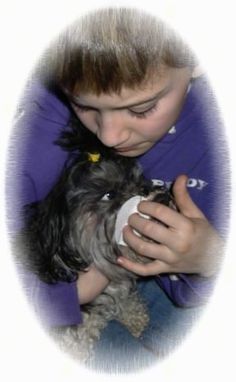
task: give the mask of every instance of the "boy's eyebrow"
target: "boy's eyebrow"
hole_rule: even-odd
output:
[[[129,108],[139,106],[141,106],[145,104],[153,101],[158,99],[162,97],[169,91],[170,87],[166,87],[160,91],[153,95],[149,98],[138,102],[120,107],[117,107],[117,109]]]
[[[118,107],[113,107],[110,109],[115,110],[120,110],[128,108],[140,106],[158,99],[162,97],[170,90],[170,86],[167,86],[160,91],[150,97],[150,98],[143,100],[130,104]],[[77,98],[72,95],[69,95],[69,98],[71,101],[79,106],[84,107],[91,107],[92,109],[92,106],[86,105],[80,103]]]

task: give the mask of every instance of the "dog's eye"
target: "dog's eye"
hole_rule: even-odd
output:
[[[109,201],[115,198],[115,197],[117,193],[114,191],[110,191],[106,193],[105,193],[101,199],[103,201]]]

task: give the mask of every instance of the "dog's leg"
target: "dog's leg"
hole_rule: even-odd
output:
[[[134,337],[140,337],[143,331],[149,322],[149,317],[145,305],[138,295],[137,293],[132,293],[129,297],[121,302],[120,309],[120,313],[117,319],[120,322],[125,325]]]

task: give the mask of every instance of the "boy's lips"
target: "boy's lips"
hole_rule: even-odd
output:
[[[122,147],[118,148],[120,147],[116,148],[117,153],[118,152],[126,152],[131,151],[137,149],[137,146],[128,146],[126,147]]]
[[[151,146],[152,145],[148,142],[141,142],[143,143],[138,143],[135,145],[122,147],[118,147],[114,148],[117,153],[122,154],[126,154],[130,153],[130,155],[140,155],[148,150]]]

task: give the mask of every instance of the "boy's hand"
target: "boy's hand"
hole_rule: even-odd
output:
[[[143,201],[139,203],[138,210],[142,213],[148,215],[163,222],[166,226],[161,225],[154,221],[145,219],[138,214],[131,215],[129,219],[129,226],[124,227],[124,240],[133,250],[141,256],[147,257],[153,260],[149,263],[143,264],[133,262],[123,257],[119,257],[117,262],[125,268],[141,276],[155,275],[163,273],[193,273],[207,277],[215,274],[219,267],[219,263],[223,253],[223,240],[222,240],[203,214],[191,199],[186,187],[187,177],[182,175],[177,178],[173,188],[173,193],[179,212],[161,204],[155,202]],[[133,228],[152,241],[146,241],[134,234]]]
[[[79,298],[80,305],[86,304],[93,301],[96,297],[102,293],[104,289],[108,286],[109,282],[109,281],[104,274],[99,271],[95,266],[96,265],[92,264],[91,265],[85,272],[81,272],[79,273],[79,277],[77,283],[77,287]]]

